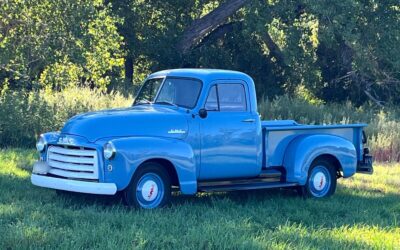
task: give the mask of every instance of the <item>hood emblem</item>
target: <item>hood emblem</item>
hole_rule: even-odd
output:
[[[58,144],[73,145],[75,145],[75,141],[71,138],[67,137],[60,137],[58,140]]]
[[[168,131],[168,134],[184,134],[187,132],[185,130],[179,129],[172,129]]]

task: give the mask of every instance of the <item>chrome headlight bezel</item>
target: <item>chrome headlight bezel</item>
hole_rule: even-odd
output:
[[[115,155],[116,153],[116,149],[112,142],[108,142],[104,145],[103,150],[103,154],[104,158],[108,160],[112,159]]]
[[[47,142],[43,136],[42,134],[36,144],[36,148],[38,152],[43,152],[47,144]]]

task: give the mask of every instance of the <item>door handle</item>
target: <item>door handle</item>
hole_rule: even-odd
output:
[[[242,122],[250,123],[255,122],[255,119],[244,119],[246,120],[242,120]]]

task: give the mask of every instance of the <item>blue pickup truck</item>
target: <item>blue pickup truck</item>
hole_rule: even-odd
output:
[[[168,203],[173,189],[187,195],[203,192],[295,187],[303,196],[320,198],[332,195],[335,191],[338,178],[351,176],[357,173],[373,173],[372,158],[364,146],[366,139],[363,129],[366,124],[336,125],[301,125],[292,120],[272,121],[261,121],[257,108],[256,92],[252,78],[242,72],[206,69],[177,69],[157,72],[148,76],[138,93],[132,106],[128,108],[107,110],[82,114],[72,117],[60,131],[42,134],[36,146],[41,158],[34,164],[31,181],[34,185],[53,189],[94,194],[113,195],[120,191],[127,205],[144,208],[158,208]]]

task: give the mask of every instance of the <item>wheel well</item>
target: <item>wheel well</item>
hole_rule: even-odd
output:
[[[177,173],[175,168],[173,164],[168,160],[160,158],[153,158],[155,159],[151,159],[147,160],[140,165],[143,165],[144,163],[148,163],[152,162],[157,163],[163,166],[167,171],[171,179],[171,184],[174,186],[179,186],[179,181]]]
[[[313,162],[320,159],[324,159],[324,160],[328,161],[334,165],[339,176],[341,176],[342,167],[340,162],[339,161],[335,156],[328,154],[322,154],[324,155],[319,155],[319,156],[315,158]]]

